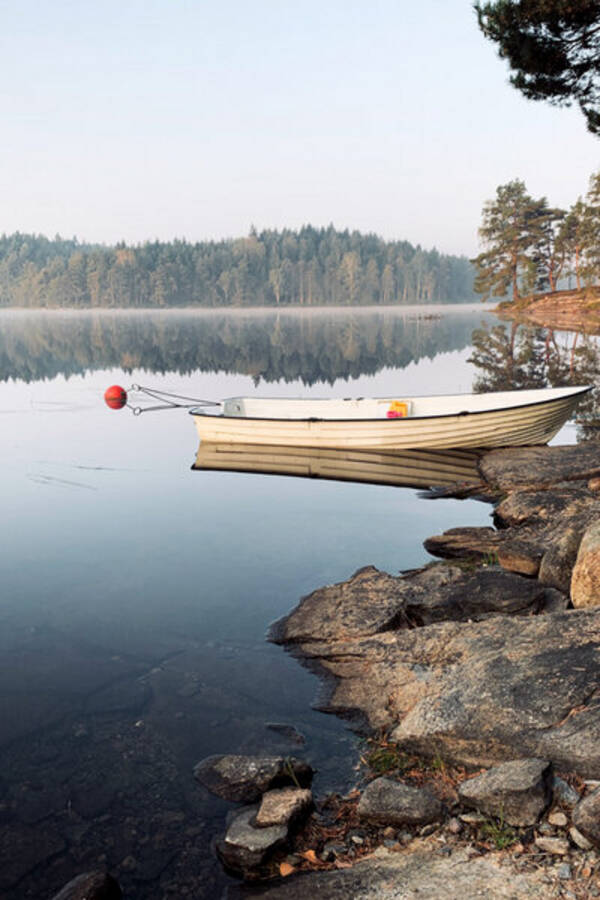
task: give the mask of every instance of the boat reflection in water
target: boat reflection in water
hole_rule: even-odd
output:
[[[342,449],[322,449],[301,447],[200,442],[193,470],[212,470],[293,476],[427,489],[434,488],[456,489],[457,493],[468,493],[482,485],[478,462],[483,452],[478,450],[418,450],[384,451]]]

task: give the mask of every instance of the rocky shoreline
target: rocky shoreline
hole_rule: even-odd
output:
[[[262,896],[291,900],[313,894],[321,898],[416,898],[424,896],[551,897],[586,898],[600,895],[600,445],[591,442],[580,445],[491,451],[480,459],[477,491],[495,502],[494,527],[455,529],[427,540],[427,549],[442,560],[397,576],[367,566],[340,584],[324,587],[303,598],[295,610],[271,627],[270,639],[286,648],[322,678],[318,708],[349,719],[367,738],[360,787],[345,796],[314,800],[310,791],[310,767],[294,758],[211,757],[196,766],[195,778],[220,797],[244,805],[230,814],[226,833],[215,848],[227,868],[246,880],[227,889],[227,897]],[[457,484],[455,495],[464,496],[470,486]]]
[[[583,331],[590,334],[600,333],[600,293],[598,286],[594,285],[579,289],[564,290],[522,298],[517,301],[502,301],[494,311],[501,317],[559,330]]]

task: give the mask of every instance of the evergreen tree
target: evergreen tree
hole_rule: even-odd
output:
[[[496,199],[485,204],[483,212],[483,223],[479,231],[480,237],[486,249],[473,260],[477,271],[474,289],[486,299],[492,296],[503,297],[511,290],[513,300],[518,301],[521,287],[525,292],[533,289],[537,275],[535,257],[535,250],[541,241],[543,216],[545,201],[535,201],[526,191],[525,184],[519,180],[515,180],[497,188]]]
[[[574,101],[578,103],[587,121],[588,129],[594,133],[600,133],[600,6],[597,0],[496,0],[496,2],[476,2],[474,6],[480,27],[485,37],[496,43],[500,57],[506,59],[513,72],[510,82],[529,99],[545,100],[558,105],[569,105]]]

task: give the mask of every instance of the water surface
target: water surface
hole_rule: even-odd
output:
[[[210,838],[223,827],[226,805],[206,794],[190,777],[194,762],[211,753],[268,751],[303,754],[318,768],[317,791],[343,789],[352,780],[356,738],[341,723],[310,708],[318,686],[315,678],[263,637],[270,622],[289,611],[307,591],[346,578],[367,563],[394,573],[426,562],[423,538],[456,525],[489,523],[489,507],[475,501],[425,500],[414,489],[191,470],[198,446],[192,420],[184,410],[134,415],[107,410],[101,399],[106,385],[140,383],[190,396],[218,398],[256,392],[269,396],[354,396],[471,391],[476,372],[469,361],[472,330],[496,321],[485,309],[462,307],[371,311],[184,313],[0,313],[0,478],[4,527],[0,572],[0,894],[8,900],[49,896],[75,874],[99,866],[112,870],[131,897],[218,896],[224,879],[210,851]],[[270,722],[293,724],[307,739],[300,747],[268,728]]]

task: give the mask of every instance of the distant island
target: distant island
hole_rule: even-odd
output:
[[[191,243],[184,240],[148,242],[132,246],[121,242],[113,246],[87,244],[74,240],[18,233],[0,236],[0,307],[101,309],[110,308],[232,307],[372,305],[473,302],[474,269],[468,258],[446,255],[401,241],[386,241],[376,235],[307,226],[297,230],[252,230],[246,238]]]

